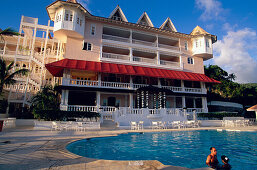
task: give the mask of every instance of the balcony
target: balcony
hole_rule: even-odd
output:
[[[179,62],[175,62],[163,60],[160,60],[160,64],[162,65],[174,67],[180,67],[180,63]]]
[[[131,90],[135,90],[142,87],[148,86],[148,84],[135,84],[131,83],[113,82],[99,81],[87,80],[83,80],[71,79],[63,78],[62,81],[62,85],[65,86],[84,87],[90,87],[112,89],[118,89]],[[183,87],[165,86],[160,86],[154,85],[161,88],[165,88],[173,91],[174,92],[185,93],[189,93],[206,94],[206,89],[202,88],[189,88]]]
[[[118,36],[104,34],[102,35],[102,39],[116,41],[120,42],[124,42],[129,43],[130,42],[129,38],[126,38]]]
[[[157,64],[157,60],[155,59],[153,59],[142,57],[133,56],[133,61],[138,62],[148,63],[153,64]]]
[[[126,60],[130,60],[130,56],[126,55],[119,54],[109,53],[102,53],[102,57],[105,58],[111,59]]]

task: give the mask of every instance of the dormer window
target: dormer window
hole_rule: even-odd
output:
[[[74,15],[70,14],[70,21],[73,21],[73,16]]]
[[[113,16],[112,19],[114,20],[121,21],[122,20],[121,17],[117,16]]]
[[[92,24],[91,27],[91,35],[95,35],[95,29],[96,29],[95,25]]]
[[[188,43],[189,42],[185,41],[185,50],[188,50]]]
[[[210,45],[209,42],[210,41],[206,40],[206,47],[208,47],[209,49]]]

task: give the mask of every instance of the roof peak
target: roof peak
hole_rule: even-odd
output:
[[[170,18],[171,17],[167,17],[167,18],[164,22],[160,27],[160,29],[172,31],[177,32],[177,31],[175,27]]]
[[[146,25],[151,27],[155,27],[154,26],[149,17],[147,13],[144,11],[142,15],[140,17],[137,22],[137,24]],[[143,23],[142,21],[145,16],[145,19],[146,23]]]
[[[190,34],[193,35],[197,35],[210,34],[207,32],[202,28],[198,25],[197,25]]]

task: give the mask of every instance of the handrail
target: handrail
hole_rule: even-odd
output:
[[[157,62],[157,60],[153,59],[151,59],[143,57],[133,56],[133,61],[138,62],[143,62],[147,63],[156,64]]]
[[[111,53],[107,53],[103,52],[102,55],[103,58],[110,58],[117,59],[126,60],[130,60],[130,57],[127,55],[117,54]]]
[[[174,50],[179,51],[179,47],[175,46],[165,45],[167,44],[160,44],[159,42],[158,47],[161,48],[165,48]]]
[[[129,42],[129,38],[126,38],[112,35],[103,34],[102,37],[102,39],[113,40],[114,41]]]
[[[137,44],[139,44],[149,46],[156,47],[156,43],[152,42],[144,41],[142,40],[132,39],[132,43]]]

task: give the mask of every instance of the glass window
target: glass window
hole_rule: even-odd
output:
[[[69,15],[67,12],[65,15],[65,21],[68,21]]]
[[[193,58],[189,57],[188,57],[187,61],[188,59],[188,64],[193,64]]]
[[[77,16],[77,24],[79,24],[79,18]]]
[[[185,41],[185,50],[188,50],[188,43],[189,42]]]
[[[86,50],[91,51],[92,49],[92,44],[90,43],[85,42],[82,50]]]
[[[82,26],[82,20],[80,18],[80,26]]]
[[[73,16],[74,15],[70,14],[70,21],[73,21]]]
[[[209,42],[210,41],[206,40],[206,47],[210,47]]]
[[[95,25],[91,25],[91,35],[95,35]]]
[[[197,39],[195,44],[197,49],[198,45],[198,40]]]

